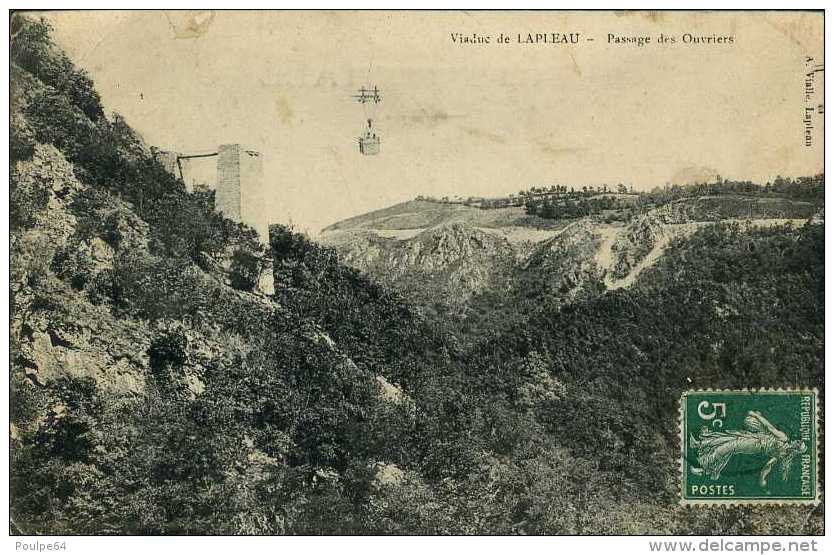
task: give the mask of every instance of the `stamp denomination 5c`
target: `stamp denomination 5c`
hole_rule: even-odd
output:
[[[684,393],[681,399],[682,487],[682,503],[687,504],[813,504],[819,502],[818,459],[818,398],[816,390],[745,390],[691,391]]]

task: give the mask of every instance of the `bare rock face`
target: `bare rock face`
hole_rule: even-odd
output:
[[[103,388],[127,392],[137,392],[143,388],[148,337],[141,325],[124,320],[116,320],[106,308],[92,305],[81,292],[72,289],[55,274],[57,255],[69,253],[87,262],[83,270],[91,275],[112,268],[116,250],[99,236],[82,237],[79,233],[79,220],[71,210],[72,203],[85,188],[74,176],[72,166],[56,148],[37,144],[31,159],[17,164],[18,180],[28,186],[42,186],[47,194],[46,208],[37,215],[37,226],[13,235],[11,288],[14,300],[14,310],[11,322],[12,339],[19,345],[19,362],[33,383],[45,385],[63,376],[93,378]],[[147,226],[115,198],[111,212],[121,212],[125,217],[116,223],[123,227],[123,246],[146,245]]]
[[[79,378],[88,377],[95,379],[98,384],[106,389],[111,389],[123,392],[138,392],[142,390],[144,383],[141,370],[127,358],[114,358],[102,348],[88,340],[79,338],[74,343],[60,340],[55,332],[49,333],[35,332],[25,351],[29,362],[29,374],[36,383],[45,384],[64,376]]]
[[[603,272],[598,259],[598,248],[603,239],[596,224],[586,218],[571,223],[560,230],[548,231],[545,240],[511,242],[501,228],[485,229],[458,222],[450,222],[427,229],[406,238],[396,239],[374,230],[355,230],[328,232],[322,240],[337,251],[342,261],[380,281],[394,286],[419,304],[430,305],[442,304],[452,308],[462,307],[475,296],[487,292],[504,296],[513,288],[542,293],[569,301],[596,283],[601,283]]]
[[[505,238],[462,223],[455,222],[429,228],[407,239],[394,239],[380,236],[371,231],[344,232],[324,238],[325,243],[335,248],[343,262],[424,302],[441,299],[453,305],[463,303],[473,295],[495,285],[513,265],[516,253],[509,241]]]
[[[396,465],[389,463],[377,463],[373,465],[374,476],[373,481],[374,487],[380,489],[388,487],[394,487],[400,484],[405,478],[405,472]]]
[[[597,240],[592,223],[587,220],[580,220],[567,226],[556,236],[544,242],[534,250],[523,265],[525,269],[533,266],[542,267],[569,256],[575,256],[585,257],[594,254]]]
[[[391,266],[401,272],[414,268],[427,272],[433,272],[445,270],[476,257],[493,257],[504,251],[510,252],[508,243],[502,239],[460,223],[452,223],[428,229],[405,244],[403,249],[390,255]]]
[[[592,222],[583,219],[568,225],[557,235],[539,245],[523,263],[518,274],[518,287],[525,291],[548,294],[565,302],[572,300],[599,282],[602,274],[597,262],[597,252],[600,241]]]
[[[75,194],[81,190],[82,186],[75,177],[71,163],[66,160],[61,152],[51,145],[36,144],[31,159],[16,164],[18,187],[33,189],[43,189],[47,196],[47,208],[36,216],[36,225],[27,233],[40,235],[54,244],[62,244],[73,231],[76,223],[75,218],[67,209]]]
[[[320,239],[325,245],[335,249],[343,262],[361,271],[368,273],[381,264],[386,252],[399,244],[399,240],[382,237],[370,230],[351,230],[342,232],[335,232],[325,235]]]
[[[50,302],[62,305],[47,313],[31,309],[18,312],[18,325],[12,327],[13,338],[19,344],[18,361],[32,381],[40,385],[46,385],[62,377],[92,378],[104,389],[125,393],[135,393],[143,390],[147,364],[147,352],[150,336],[145,327],[136,322],[115,319],[106,308],[95,306],[69,291],[57,287],[46,295]]]
[[[408,397],[401,388],[391,383],[383,376],[377,376],[376,379],[379,389],[381,398],[389,402],[396,404],[401,404],[407,401]]]
[[[148,250],[149,233],[148,224],[138,216],[128,204],[117,199],[111,199],[110,205],[96,214],[102,221],[107,222],[110,227],[108,234],[118,238],[113,242],[118,245],[119,250]]]

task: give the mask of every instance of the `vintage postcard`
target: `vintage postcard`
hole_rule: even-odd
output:
[[[824,11],[230,10],[10,11],[9,225],[10,229],[9,527],[14,536],[541,535],[553,536],[732,535],[823,535],[824,313]]]

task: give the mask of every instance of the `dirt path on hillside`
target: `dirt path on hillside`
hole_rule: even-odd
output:
[[[626,276],[620,279],[612,279],[609,274],[605,279],[605,284],[609,290],[613,290],[630,287],[644,270],[654,265],[663,254],[671,241],[676,235],[664,229],[651,250]]]
[[[602,239],[595,255],[595,261],[598,267],[609,272],[616,262],[613,251],[613,246],[620,232],[626,228],[617,228],[613,227],[602,227],[597,230]]]
[[[632,286],[643,271],[653,266],[664,253],[673,239],[693,234],[700,228],[717,223],[715,222],[691,222],[679,224],[667,224],[662,227],[661,233],[656,243],[649,253],[631,270],[628,275],[620,279],[614,279],[607,275],[604,281],[607,288],[613,290]],[[596,255],[596,260],[599,267],[609,271],[615,263],[614,254],[612,250],[618,230],[610,228],[599,229],[603,239]],[[725,222],[748,223],[753,227],[769,227],[788,224],[795,226],[805,225],[805,220],[797,219],[772,219],[748,220],[737,219],[729,220],[724,220]]]

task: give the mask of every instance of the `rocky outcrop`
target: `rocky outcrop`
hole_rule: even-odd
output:
[[[334,248],[342,261],[384,283],[391,284],[422,305],[441,304],[452,307],[460,307],[475,296],[485,292],[509,292],[512,288],[541,293],[545,291],[567,300],[572,299],[588,286],[601,281],[605,269],[596,258],[599,245],[604,241],[598,224],[589,219],[573,221],[562,229],[545,232],[538,240],[510,241],[500,228],[493,231],[460,223],[448,223],[430,228],[405,239],[386,237],[374,230],[352,230],[327,233],[321,238],[325,244]]]
[[[391,487],[395,487],[401,484],[405,478],[405,472],[395,464],[378,462],[372,465],[373,475],[373,484],[374,488],[378,489]]]
[[[44,188],[48,198],[45,209],[37,215],[35,226],[12,236],[12,273],[11,286],[14,303],[11,325],[12,340],[18,345],[17,362],[35,384],[45,385],[63,376],[93,378],[104,388],[127,392],[137,392],[143,387],[148,337],[140,324],[114,318],[108,309],[94,305],[81,293],[68,286],[56,273],[65,253],[71,252],[73,257],[87,261],[84,271],[92,275],[112,268],[115,249],[101,238],[81,233],[79,220],[70,208],[84,188],[75,178],[71,164],[52,146],[36,145],[32,159],[17,164],[16,170],[20,181]],[[146,244],[146,230],[132,213],[113,199],[113,211],[131,215],[124,222],[114,218],[122,228],[125,247]]]
[[[80,303],[67,302],[58,318],[37,314],[25,322],[18,338],[20,345],[18,360],[32,381],[40,385],[46,385],[61,377],[92,378],[104,389],[135,393],[142,390],[147,362],[146,351],[150,341],[149,336],[141,326],[112,319],[106,310]]]
[[[596,259],[597,250],[601,239],[590,220],[582,219],[568,225],[556,236],[540,244],[522,264],[518,273],[516,287],[533,295],[545,294],[569,301],[598,283],[602,275]]]
[[[395,239],[383,237],[366,230],[335,233],[324,236],[322,242],[335,248],[343,262],[422,301],[430,302],[441,299],[452,304],[462,304],[472,296],[498,284],[512,267],[515,259],[515,250],[506,238],[460,223],[449,223],[427,229],[408,239]]]
[[[621,279],[625,277],[648,255],[661,239],[663,235],[663,225],[655,215],[640,215],[630,222],[626,228],[618,235],[611,248],[613,256],[613,264],[610,270],[610,275],[617,279]]]
[[[386,401],[397,405],[402,404],[408,401],[408,397],[401,388],[391,383],[383,376],[377,376],[376,380],[379,387],[380,397]]]
[[[150,320],[136,317],[115,309],[112,299],[100,296],[99,285],[121,265],[121,271],[141,270],[140,265],[155,260],[149,249],[148,224],[138,216],[131,205],[101,190],[86,186],[76,179],[72,165],[52,146],[37,144],[31,159],[16,164],[17,179],[21,186],[42,190],[46,196],[45,208],[36,214],[35,225],[14,233],[11,238],[11,286],[12,296],[11,338],[15,347],[13,364],[35,385],[47,388],[62,378],[92,378],[100,389],[123,395],[134,395],[143,392],[149,375],[149,349],[155,337],[175,329],[186,338],[188,352],[181,371],[183,381],[194,396],[204,389],[202,374],[213,362],[235,356],[236,349],[246,350],[246,338],[234,339],[227,330],[188,321]],[[215,262],[216,266],[192,264],[185,272],[196,288],[209,291],[220,286],[226,295],[273,310],[278,308],[265,289],[271,288],[271,280],[262,280],[257,291],[245,292],[229,288],[227,281],[228,263]],[[323,339],[313,332],[310,338],[311,347],[324,340],[342,363],[352,364],[325,335]]]
[[[813,225],[818,224],[824,224],[825,220],[824,219],[824,207],[818,210],[809,220],[809,223]]]

